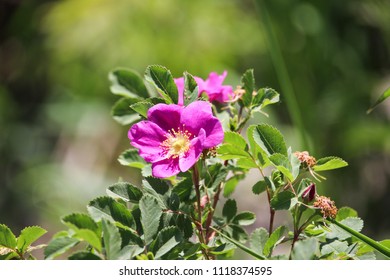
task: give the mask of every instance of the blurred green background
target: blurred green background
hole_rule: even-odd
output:
[[[241,75],[247,68],[254,68],[257,86],[269,86],[281,92],[282,103],[266,111],[271,114],[269,120],[265,120],[263,115],[257,115],[256,122],[267,121],[275,124],[285,135],[287,143],[293,146],[293,151],[309,149],[300,142],[300,134],[289,113],[270,53],[261,15],[252,0],[200,0],[194,1],[172,0],[157,1],[149,0],[78,0],[58,1],[0,0],[0,222],[9,225],[16,234],[24,226],[38,224],[49,230],[50,235],[62,228],[59,217],[72,212],[85,211],[85,205],[94,197],[105,194],[106,187],[121,178],[134,183],[140,182],[140,175],[133,170],[120,166],[116,159],[121,151],[129,147],[127,136],[128,127],[122,127],[111,119],[110,109],[117,98],[109,92],[108,72],[118,66],[133,68],[142,73],[148,64],[162,64],[171,70],[175,77],[181,76],[184,70],[206,79],[209,72],[228,70],[227,83],[237,85]],[[356,209],[365,221],[364,233],[378,239],[390,238],[390,223],[388,207],[390,203],[390,101],[383,102],[370,116],[365,113],[368,108],[390,84],[390,2],[386,0],[307,1],[295,0],[272,0],[265,3],[291,79],[302,118],[305,133],[310,141],[310,152],[317,158],[330,155],[340,156],[349,162],[349,167],[327,174],[328,180],[318,184],[319,193],[331,196],[339,207],[348,205]],[[256,176],[240,185],[234,196],[242,200],[253,207],[259,218],[263,215],[259,198],[249,193]],[[268,219],[266,210],[263,218]]]

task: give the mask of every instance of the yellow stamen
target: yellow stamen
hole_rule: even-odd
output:
[[[179,129],[176,132],[173,128],[172,130],[170,130],[166,137],[167,137],[165,141],[162,142],[161,145],[165,151],[168,155],[168,158],[176,158],[184,154],[189,150],[190,146],[190,141],[191,133],[190,133],[186,130],[183,131]]]

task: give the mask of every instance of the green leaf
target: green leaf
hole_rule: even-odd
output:
[[[247,233],[241,225],[235,224],[230,223],[226,228],[225,226],[225,232],[229,234],[231,237],[239,242],[244,243],[248,240],[248,235]]]
[[[143,228],[144,234],[145,243],[148,244],[152,242],[157,233],[161,215],[162,213],[162,209],[159,204],[156,198],[150,195],[144,195],[139,202],[139,206],[141,213],[141,223]]]
[[[314,171],[322,171],[331,170],[348,166],[348,163],[342,159],[337,157],[325,157],[325,158],[318,159],[316,164],[313,168]]]
[[[236,166],[240,168],[247,169],[258,168],[258,166],[255,161],[251,158],[247,157],[249,158],[241,158],[237,159],[236,164]]]
[[[258,108],[259,111],[269,105],[277,103],[280,101],[280,97],[278,92],[271,88],[262,88],[260,89],[259,89],[252,102],[252,107],[254,108]]]
[[[93,219],[89,216],[85,214],[79,213],[73,213],[62,218],[62,220],[65,224],[73,229],[88,229],[94,232],[99,233],[99,229],[98,226]]]
[[[45,259],[53,259],[57,256],[61,255],[74,246],[79,243],[79,240],[74,238],[63,236],[65,237],[61,237],[53,239],[44,250]]]
[[[198,86],[195,80],[192,75],[187,72],[185,72],[184,75],[184,105],[186,106],[191,103],[195,101],[198,97]]]
[[[46,230],[38,226],[30,226],[32,227],[27,227],[22,230],[21,233],[17,239],[17,246],[16,246],[19,251],[23,253],[27,250],[29,246],[47,232]]]
[[[145,86],[144,82],[142,78],[136,71],[129,69],[117,69],[109,73],[109,79],[112,84],[110,88],[111,92],[115,94],[121,95],[127,97],[139,97],[146,98],[148,97],[148,93]]]
[[[257,195],[262,193],[262,192],[266,191],[267,187],[267,183],[263,180],[259,181],[252,187],[252,192]]]
[[[256,215],[254,213],[247,211],[245,211],[238,214],[234,217],[232,222],[238,224],[242,226],[246,226],[250,225],[254,223],[256,219]]]
[[[168,104],[171,103],[178,104],[178,90],[170,71],[166,68],[162,66],[158,65],[152,65],[148,66],[145,72],[145,77],[147,81],[155,85],[158,91]]]
[[[261,255],[263,255],[263,250],[266,243],[269,237],[269,235],[268,231],[264,228],[256,228],[252,233],[250,237],[250,248],[257,253]]]
[[[228,253],[237,248],[238,247],[231,243],[225,243],[220,245],[209,249],[210,253],[212,253],[214,255],[223,255]]]
[[[270,203],[272,208],[276,210],[288,210],[292,208],[297,203],[297,199],[293,193],[289,191],[283,191],[278,193],[271,199]]]
[[[294,181],[298,176],[300,171],[300,167],[301,163],[299,159],[295,156],[294,155],[291,150],[291,147],[289,147],[288,150],[288,157],[290,164],[291,168],[290,170],[292,175],[292,179],[294,179],[290,181]]]
[[[213,230],[225,239],[232,243],[245,252],[254,257],[257,259],[265,260],[265,257],[255,252],[249,248],[242,244],[236,240],[231,238],[225,234],[216,229],[212,227],[211,227]]]
[[[372,239],[367,236],[356,231],[348,226],[347,226],[341,222],[339,222],[336,220],[331,220],[332,224],[333,223],[345,231],[349,233],[349,234],[363,242],[369,246],[373,248],[385,256],[389,258],[390,258],[390,248],[387,247]]]
[[[182,232],[183,233],[183,237],[187,239],[191,237],[193,234],[193,229],[191,220],[188,216],[180,214],[178,216],[176,221],[177,225]]]
[[[155,105],[151,103],[146,101],[141,101],[136,103],[135,103],[131,105],[130,104],[130,108],[136,112],[140,115],[145,118],[147,118],[147,113],[150,108],[154,106]]]
[[[208,168],[208,173],[207,171],[204,177],[205,177],[205,186],[209,189],[216,189],[225,179],[228,173],[228,172],[227,168],[223,165],[218,163],[218,164],[213,165]]]
[[[270,162],[266,153],[256,142],[254,139],[254,132],[256,129],[256,125],[253,125],[249,126],[246,133],[247,133],[247,137],[249,144],[250,152],[253,157],[260,166],[264,168],[270,164]]]
[[[294,245],[294,247],[291,256],[293,260],[313,260],[316,255],[319,245],[318,241],[314,238],[307,238],[309,239],[302,240],[298,240]]]
[[[188,177],[176,184],[172,190],[172,192],[177,193],[181,201],[187,201],[189,198],[193,189],[193,183],[191,177]]]
[[[107,192],[108,194],[114,198],[119,198],[124,200],[125,201],[134,203],[138,203],[141,198],[143,195],[142,191],[137,187],[125,182],[119,182],[108,187]]]
[[[148,190],[153,189],[155,193],[162,195],[166,194],[169,190],[170,189],[168,184],[164,181],[160,179],[153,177],[146,177],[143,181],[143,183],[144,187],[148,189]],[[150,193],[153,194],[153,192]]]
[[[336,218],[337,221],[341,221],[349,217],[358,217],[357,211],[349,207],[343,207],[338,210]]]
[[[234,191],[237,186],[238,182],[243,178],[243,175],[239,176],[235,176],[230,178],[229,179],[225,184],[224,189],[223,188],[224,194],[223,192],[224,197],[229,197]]]
[[[253,131],[253,138],[256,143],[268,154],[266,155],[271,155],[277,153],[287,156],[287,148],[282,135],[276,128],[267,124],[261,124],[257,125]]]
[[[155,257],[155,259],[159,259],[169,252],[171,250],[178,244],[182,241],[182,235],[180,231],[177,227],[174,227],[170,226],[172,227],[167,227],[161,230],[158,234],[155,240],[151,243],[150,248],[150,250],[154,253]]]
[[[143,241],[135,230],[132,229],[118,228],[122,239],[122,247],[128,245],[136,245],[140,247],[142,247],[144,246],[144,242]]]
[[[269,239],[265,243],[263,252],[265,256],[271,256],[273,250],[276,246],[282,242],[285,237],[284,238],[284,234],[289,230],[284,226],[280,226],[270,235]]]
[[[2,224],[0,224],[0,247],[5,247],[10,249],[14,249],[17,245],[17,240],[15,236],[12,232],[6,225]]]
[[[342,242],[338,240],[336,240],[332,242],[323,246],[321,249],[321,254],[324,255],[335,253],[336,255],[341,253],[345,253],[348,248],[348,243],[344,241]]]
[[[251,105],[253,96],[253,93],[255,89],[255,85],[254,70],[252,69],[248,69],[243,75],[241,79],[241,83],[245,92],[241,98],[242,98],[242,101],[243,105],[247,107]]]
[[[327,234],[327,238],[330,239],[334,239],[336,238],[340,240],[344,240],[351,237],[351,235],[347,232],[341,228],[335,225],[331,224],[329,227],[331,231]],[[340,223],[355,231],[359,232],[362,230],[363,226],[363,220],[359,218],[355,217],[349,217],[347,218],[342,220]]]
[[[274,153],[276,154],[273,154],[269,157],[270,161],[274,164],[276,168],[286,176],[291,183],[294,179],[293,176],[291,172],[292,171],[292,167],[289,160],[287,156],[278,153]]]
[[[120,260],[129,259],[130,255],[130,253],[125,246],[122,250],[121,248],[121,242],[122,242],[120,234],[118,228],[108,220],[104,219],[102,219],[102,226],[104,246],[106,255],[106,258],[110,260]]]
[[[173,211],[175,211],[179,210],[180,203],[180,199],[178,195],[179,194],[173,193],[172,192],[168,200],[168,208]]]
[[[238,148],[243,150],[247,150],[247,144],[245,140],[240,134],[236,132],[226,131],[224,134],[224,143],[226,143],[234,146]]]
[[[77,252],[68,257],[69,260],[100,260],[102,259],[98,256],[88,251],[79,251],[81,252]]]
[[[112,117],[119,123],[123,125],[127,125],[140,121],[141,119],[139,116],[134,110],[129,107],[138,101],[139,103],[139,99],[133,98],[121,98],[116,102],[112,108],[111,113]]]
[[[102,249],[102,245],[100,239],[100,237],[94,231],[87,229],[77,229],[72,237],[75,238],[88,242],[90,245],[100,252]]]
[[[128,149],[121,154],[118,159],[121,165],[137,168],[141,169],[145,167],[147,164],[144,159],[140,156],[139,157],[139,153],[137,149]]]
[[[217,149],[218,157],[224,160],[233,159],[246,158],[250,159],[250,155],[244,150],[243,150],[236,146],[229,144],[221,144]]]
[[[122,204],[116,201],[110,197],[98,197],[90,202],[87,209],[92,218],[96,221],[100,221],[104,218],[112,222],[118,222],[125,226],[132,227],[134,220],[129,210]]]
[[[374,104],[367,110],[367,114],[371,113],[374,109],[377,106],[385,100],[390,96],[390,87],[388,88],[387,88]]]
[[[230,222],[235,215],[236,215],[237,211],[237,205],[235,200],[233,199],[228,199],[225,203],[223,208],[222,215],[226,218],[227,222]]]

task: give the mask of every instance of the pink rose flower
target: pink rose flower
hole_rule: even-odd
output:
[[[211,72],[208,77],[205,81],[201,78],[194,76],[194,78],[198,85],[199,96],[204,92],[208,97],[210,102],[216,101],[222,103],[228,102],[234,99],[234,92],[232,86],[226,85],[222,85],[224,80],[227,75],[227,71],[224,71],[222,75],[219,75],[215,72]],[[179,100],[178,104],[183,106],[184,99],[183,101],[184,89],[184,77],[174,79],[174,80],[178,88],[179,96]]]
[[[139,149],[139,154],[148,162],[152,163],[152,175],[155,177],[164,178],[176,175],[180,172],[184,172],[190,169],[197,161],[204,150],[214,147],[221,143],[224,137],[224,133],[220,122],[212,113],[211,104],[204,101],[196,101],[185,107],[173,104],[158,104],[149,109],[148,114],[148,119],[133,125],[128,132],[128,137],[135,148]]]

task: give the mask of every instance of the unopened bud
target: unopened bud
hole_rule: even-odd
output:
[[[307,202],[309,202],[313,200],[315,198],[316,194],[316,187],[314,183],[312,183],[306,188],[302,194],[302,198]]]

